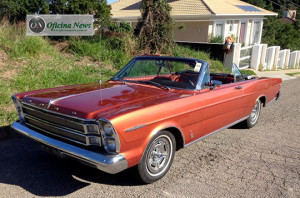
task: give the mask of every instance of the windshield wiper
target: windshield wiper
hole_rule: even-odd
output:
[[[125,84],[126,84],[126,81],[122,79],[115,78],[111,78],[111,79],[108,80],[111,81],[119,81]]]
[[[160,88],[163,88],[169,90],[171,89],[169,87],[153,81],[137,81],[135,82],[141,83],[154,85]]]

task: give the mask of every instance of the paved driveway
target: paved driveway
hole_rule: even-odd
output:
[[[138,185],[133,178],[131,169],[116,175],[106,174],[73,161],[60,160],[40,150],[37,144],[21,136],[16,136],[7,140],[0,140],[0,197],[62,196],[79,197],[170,197],[300,197],[300,79],[284,81],[281,100],[275,102],[263,109],[258,125],[250,130],[235,128],[228,129],[209,137],[202,141],[176,153],[174,163],[168,174],[162,180],[150,185]]]

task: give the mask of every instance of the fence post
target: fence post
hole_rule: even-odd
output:
[[[296,68],[300,68],[300,51],[297,51],[296,65],[295,69]]]
[[[296,68],[297,58],[297,51],[293,51],[295,52],[291,52],[290,55],[289,68]]]
[[[287,58],[285,58],[284,69],[287,69],[289,65],[290,55],[290,49],[288,49],[287,48],[286,53],[285,57]]]
[[[262,49],[262,45],[258,44],[260,45],[254,45],[252,49],[251,60],[250,67],[257,71],[259,69],[259,65],[261,61]]]
[[[262,66],[262,70],[265,70],[266,68],[265,60],[267,55],[267,49],[268,45],[266,44],[261,44],[262,46],[261,57],[259,65],[260,64],[259,66]]]
[[[275,48],[274,46],[272,47],[267,48],[267,52],[268,56],[266,58],[266,62],[267,66],[266,64],[266,69],[271,70],[274,64],[275,56]]]
[[[239,68],[239,63],[241,47],[241,43],[234,43],[234,49],[233,53],[229,54],[225,54],[224,63],[225,67],[226,67],[231,70],[232,68],[232,64],[235,63]]]
[[[282,50],[280,51],[279,52],[278,62],[278,66],[280,69],[284,69],[284,67],[286,56],[286,50]]]
[[[272,69],[276,70],[277,69],[279,64],[278,63],[279,56],[280,46],[275,46],[275,50],[274,61],[274,68],[271,69],[274,70]]]

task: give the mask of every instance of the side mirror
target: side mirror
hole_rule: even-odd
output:
[[[214,90],[216,88],[217,84],[212,84],[214,85],[210,86],[210,90]]]

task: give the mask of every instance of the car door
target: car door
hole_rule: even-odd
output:
[[[242,114],[242,110],[240,107],[242,97],[240,96],[242,95],[241,88],[242,88],[241,83],[232,83],[217,87],[213,90],[207,89],[201,90],[199,94],[201,95],[204,100],[203,102],[204,108],[204,116],[202,117],[202,121],[200,133],[200,137],[208,134],[225,127],[234,122],[241,119]]]

